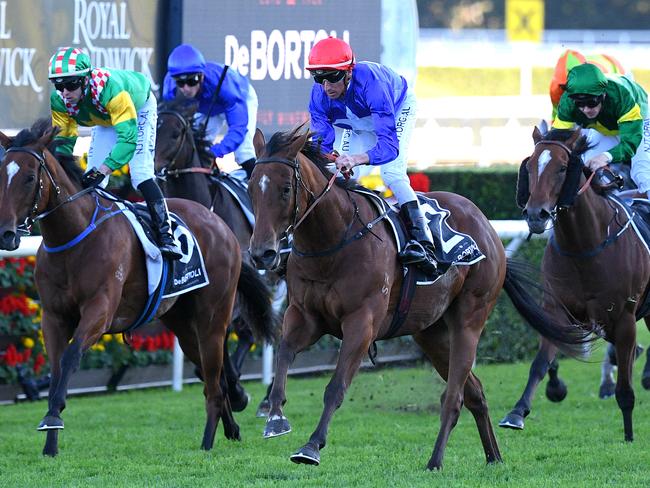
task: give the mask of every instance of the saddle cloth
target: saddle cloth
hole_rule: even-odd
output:
[[[163,266],[164,260],[153,238],[154,232],[151,227],[151,216],[145,204],[136,204],[116,202],[117,206],[123,209],[124,214],[131,224],[142,245],[146,259],[146,264],[148,279],[148,292],[149,296],[162,292],[161,298],[166,298],[182,294],[209,284],[202,253],[198,243],[186,224],[175,214],[170,212],[173,233],[179,244],[183,254],[179,260],[168,260],[168,266]],[[158,290],[162,283],[164,285],[162,290]]]
[[[480,261],[485,257],[472,237],[453,229],[447,221],[450,214],[449,210],[442,208],[436,200],[417,193],[419,202],[432,234],[434,245],[434,255],[440,266],[439,269],[443,274],[451,265],[468,266]],[[405,226],[399,216],[398,210],[390,205],[374,192],[364,189],[355,189],[354,191],[363,195],[370,199],[381,214],[385,214],[392,230],[398,253],[403,249],[409,239]],[[426,277],[424,273],[416,267],[416,284],[421,285],[429,285],[437,280]]]

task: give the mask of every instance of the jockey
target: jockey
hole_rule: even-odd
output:
[[[437,263],[434,257],[433,239],[415,193],[411,187],[407,175],[407,153],[411,135],[416,119],[416,98],[405,79],[389,68],[373,62],[356,62],[351,48],[344,40],[329,37],[316,43],[309,53],[307,70],[311,71],[314,80],[309,107],[311,118],[311,129],[321,140],[322,149],[329,152],[335,149],[340,154],[335,163],[338,169],[345,173],[357,166],[367,164],[380,166],[382,179],[395,195],[401,208],[400,213],[408,228],[410,239],[399,257],[404,264],[416,263],[430,274],[437,274]]]
[[[62,47],[50,58],[48,77],[56,89],[51,93],[50,100],[53,125],[62,129],[54,140],[60,142],[55,152],[71,156],[78,134],[78,126],[92,127],[87,171],[81,180],[84,187],[106,187],[111,172],[129,163],[132,184],[140,190],[146,202],[158,235],[159,246],[162,254],[173,259],[181,259],[182,253],[174,239],[166,203],[154,177],[154,154],[156,131],[157,110],[155,97],[150,89],[150,82],[145,76],[138,72],[100,68],[92,68],[89,56],[78,48]]]
[[[253,139],[255,133],[258,104],[256,92],[246,78],[233,69],[226,69],[223,64],[206,62],[201,52],[190,44],[183,44],[176,47],[168,57],[168,71],[165,77],[163,87],[163,100],[172,100],[179,94],[184,97],[198,101],[198,107],[194,125],[195,129],[200,131],[205,127],[204,137],[210,144],[210,150],[216,159],[234,152],[235,160],[246,173],[246,179],[250,178],[256,160]],[[216,136],[225,123],[228,129],[221,142],[214,144]]]
[[[589,63],[593,64],[599,67],[603,73],[623,75],[633,80],[632,73],[626,70],[618,60],[611,56],[604,54],[584,55],[575,50],[567,49],[558,60],[551,80],[549,92],[553,108],[552,119],[556,118],[557,112],[557,107],[566,85],[568,72],[574,67],[580,64]]]
[[[576,66],[569,72],[565,91],[558,106],[558,113],[552,125],[555,129],[571,129],[576,124],[585,129],[589,149],[583,156],[586,166],[594,171],[613,162],[627,163],[631,160],[631,176],[638,188],[638,195],[646,199],[650,188],[650,119],[648,115],[647,94],[639,84],[623,76],[611,75],[607,78],[596,65],[587,63]]]

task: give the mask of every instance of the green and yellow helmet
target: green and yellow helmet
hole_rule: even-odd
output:
[[[90,57],[80,49],[72,47],[60,47],[50,59],[49,63],[48,76],[49,79],[72,77],[77,77],[87,75],[91,70],[91,66]]]
[[[599,96],[605,93],[608,82],[602,71],[593,64],[587,63],[576,66],[568,72],[566,91],[570,97],[577,95]]]

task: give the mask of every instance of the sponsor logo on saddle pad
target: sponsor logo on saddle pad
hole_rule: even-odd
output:
[[[209,283],[206,273],[202,254],[198,244],[193,235],[182,220],[174,214],[170,213],[172,224],[172,229],[183,255],[179,260],[171,261],[169,269],[170,275],[167,280],[163,294],[163,298],[175,296],[206,285]]]

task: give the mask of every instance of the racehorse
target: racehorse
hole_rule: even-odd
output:
[[[252,227],[232,193],[222,184],[215,182],[213,178],[229,178],[226,174],[211,168],[213,157],[203,136],[192,129],[193,119],[197,106],[181,98],[159,103],[156,146],[155,153],[155,171],[164,193],[167,197],[184,198],[198,202],[218,214],[235,234],[240,244],[244,261],[250,263],[248,248],[252,231]],[[233,324],[238,336],[237,348],[229,359],[226,355],[225,364],[229,377],[239,377],[245,357],[255,341],[254,336],[245,322],[236,317]],[[283,297],[279,290],[280,275],[273,273],[266,273],[265,278],[268,284],[276,287],[275,303],[283,301]],[[258,408],[258,416],[266,416],[268,412],[268,398],[264,397]]]
[[[566,308],[581,321],[599,324],[607,341],[614,344],[619,369],[615,389],[615,396],[623,416],[625,441],[633,441],[632,415],[635,399],[631,382],[636,350],[636,317],[647,291],[650,277],[650,260],[647,249],[634,230],[634,225],[620,203],[604,197],[591,188],[583,171],[582,154],[588,149],[586,139],[580,131],[552,130],[544,135],[535,127],[533,134],[535,145],[533,154],[523,162],[520,170],[517,197],[531,233],[543,233],[551,223],[554,231],[546,247],[542,263],[542,271],[546,288],[559,297]],[[524,419],[530,411],[534,392],[558,352],[554,345],[542,339],[538,353],[531,366],[527,385],[522,396],[513,409],[499,424],[504,427],[523,429]],[[545,307],[550,315],[558,313],[555,304],[547,303]],[[646,326],[650,327],[650,320],[645,316]]]
[[[55,158],[48,148],[58,129],[43,129],[44,122],[30,130],[24,129],[14,139],[0,133],[0,143],[8,149],[0,165],[0,248],[10,250],[18,248],[22,231],[36,221],[40,223],[43,241],[37,253],[35,279],[43,310],[41,324],[52,375],[47,412],[37,429],[48,432],[43,455],[55,456],[58,452],[58,431],[64,427],[60,414],[65,408],[68,383],[73,372],[77,370],[83,353],[105,334],[123,332],[139,318],[148,300],[147,279],[143,250],[130,224],[113,202],[96,194],[94,190],[81,190],[81,171],[73,158]],[[212,449],[218,421],[222,419],[226,438],[240,440],[239,430],[220,382],[224,339],[237,291],[250,322],[260,334],[270,339],[272,328],[270,302],[259,292],[265,288],[255,270],[242,264],[237,240],[226,225],[214,214],[195,202],[171,198],[169,209],[182,218],[195,235],[201,249],[210,284],[161,301],[156,316],[176,335],[185,354],[202,371],[207,417],[201,447],[206,450]]]
[[[293,247],[287,263],[288,307],[285,313],[277,359],[275,379],[270,397],[271,409],[263,436],[272,437],[288,433],[292,428],[283,413],[287,371],[295,356],[327,333],[342,339],[335,372],[325,390],[323,411],[317,427],[306,444],[290,457],[293,462],[318,465],[330,422],[366,353],[375,341],[385,339],[400,298],[403,270],[397,259],[397,251],[387,223],[378,218],[372,203],[351,189],[327,169],[330,160],[320,152],[316,143],[309,140],[310,134],[299,127],[291,131],[274,134],[267,146],[259,130],[254,139],[258,159],[249,184],[256,221],[249,252],[259,268],[274,269],[279,263],[279,242],[286,233],[293,233]],[[459,417],[461,406],[465,405],[474,416],[488,464],[502,460],[491,423],[481,381],[471,370],[481,332],[502,288],[510,295],[518,309],[539,332],[563,344],[584,344],[586,333],[578,327],[562,324],[543,315],[534,315],[541,310],[525,292],[511,267],[507,267],[503,245],[487,219],[473,203],[459,195],[442,192],[427,193],[451,212],[451,227],[473,237],[486,258],[471,266],[453,266],[434,284],[416,289],[406,320],[392,336],[412,335],[447,384],[442,400],[441,426],[428,467],[440,470],[448,438]]]

